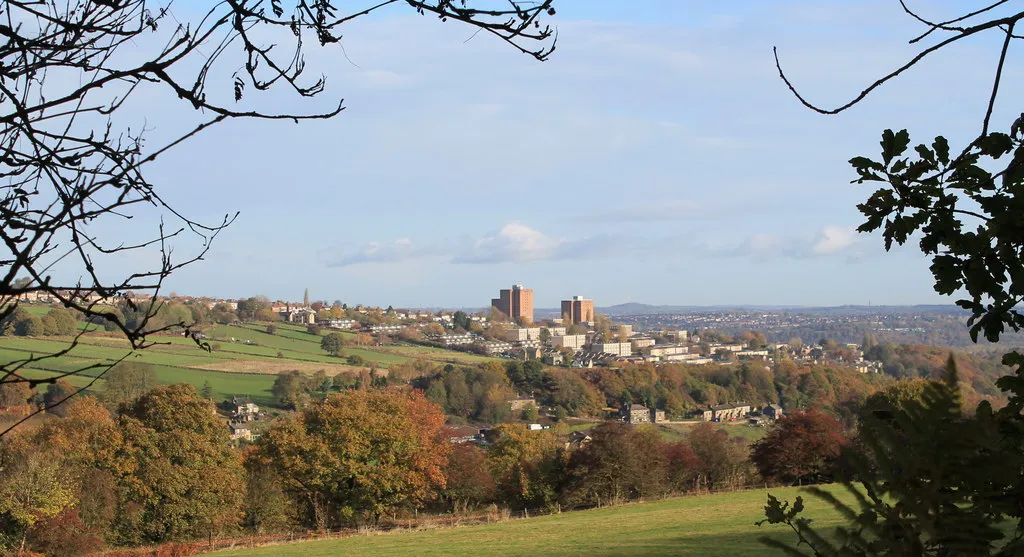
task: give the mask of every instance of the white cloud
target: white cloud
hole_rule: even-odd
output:
[[[454,258],[453,263],[488,263],[533,261],[551,259],[565,240],[552,238],[539,231],[522,224],[513,222],[505,225],[496,233],[482,238],[476,241],[470,250]]]
[[[811,247],[810,252],[813,255],[832,255],[843,252],[855,244],[856,240],[857,232],[851,227],[826,226],[819,232],[817,240]]]

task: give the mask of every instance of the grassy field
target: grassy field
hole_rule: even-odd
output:
[[[350,555],[364,557],[402,555],[433,556],[459,556],[463,555],[512,557],[575,556],[705,556],[709,555],[765,557],[774,553],[758,542],[758,536],[767,535],[792,542],[792,536],[787,528],[779,526],[755,526],[754,522],[762,518],[766,495],[764,489],[740,492],[679,498],[655,502],[560,514],[493,524],[355,537],[219,552],[217,556],[289,556],[318,557]],[[840,517],[830,506],[805,496],[809,515],[820,528],[838,524]],[[796,488],[772,489],[773,495],[791,500],[800,493]]]
[[[488,360],[479,356],[420,346],[386,346],[346,347],[342,358],[332,357],[320,349],[320,337],[308,333],[303,325],[277,324],[276,335],[267,334],[265,323],[241,326],[214,326],[204,330],[213,348],[212,352],[201,350],[189,339],[178,336],[154,336],[149,339],[157,344],[131,354],[127,341],[114,335],[90,334],[82,337],[74,350],[62,357],[31,364],[24,370],[27,375],[39,378],[77,370],[94,363],[112,363],[128,355],[131,360],[151,364],[161,384],[190,383],[200,389],[208,382],[218,400],[236,395],[248,395],[258,404],[267,405],[272,401],[270,391],[275,375],[283,371],[296,370],[310,374],[323,370],[328,375],[359,372],[366,367],[349,365],[345,356],[360,356],[367,366],[384,368],[422,358],[438,363],[474,363]],[[69,346],[70,338],[52,337],[30,338],[0,337],[0,362],[9,362],[31,356],[57,352]],[[71,379],[75,386],[84,386],[89,380],[88,373]],[[28,306],[31,313],[44,315],[51,308],[44,306]],[[102,379],[94,383],[93,390],[103,391]],[[355,339],[353,333],[341,332],[347,340]]]

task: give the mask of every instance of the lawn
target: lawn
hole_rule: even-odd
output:
[[[730,437],[738,437],[744,439],[748,442],[752,442],[760,440],[767,432],[767,428],[751,426],[741,422],[719,423],[712,423],[716,428],[727,432]],[[662,438],[668,441],[678,441],[684,439],[690,428],[697,424],[703,422],[677,422],[658,424],[657,426]]]
[[[783,526],[755,526],[754,522],[762,518],[766,495],[764,489],[739,492],[678,498],[655,502],[560,514],[493,524],[355,537],[219,552],[217,556],[292,556],[313,557],[347,555],[365,557],[398,555],[531,557],[580,555],[617,557],[637,555],[652,556],[718,555],[763,557],[777,553],[759,543],[758,536],[768,535],[792,542],[792,534]],[[808,514],[820,528],[837,524],[841,518],[831,507],[812,498],[805,497]],[[791,500],[799,493],[796,487],[771,490],[774,495]]]

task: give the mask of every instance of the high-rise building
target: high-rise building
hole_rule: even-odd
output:
[[[561,302],[561,310],[563,322],[567,323],[577,324],[590,323],[594,321],[594,302],[579,296],[575,296],[570,300],[565,300]]]
[[[521,284],[513,285],[511,289],[504,289],[500,290],[499,297],[491,300],[491,305],[499,311],[513,320],[523,320],[528,322],[532,322],[534,309],[533,302],[533,290],[525,288]]]

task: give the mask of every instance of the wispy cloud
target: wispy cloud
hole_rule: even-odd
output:
[[[399,238],[388,243],[370,242],[361,249],[344,254],[328,262],[328,267],[345,267],[362,264],[391,263],[399,262],[443,254],[442,250],[429,246],[416,246],[410,238]]]
[[[785,258],[802,259],[845,255],[850,258],[858,258],[863,255],[862,244],[854,227],[826,226],[811,234],[786,237],[761,233],[753,234],[737,244],[727,245],[716,245],[705,243],[700,250],[704,254],[716,257],[744,257],[759,261],[763,261],[781,257]]]

